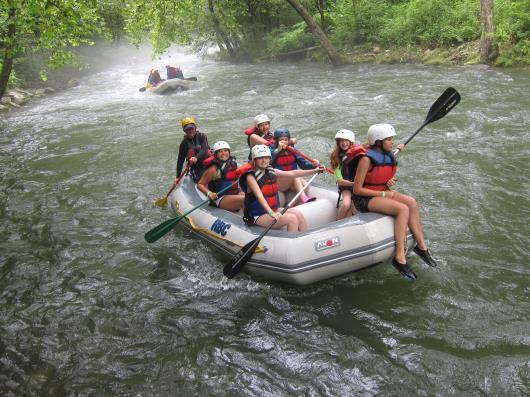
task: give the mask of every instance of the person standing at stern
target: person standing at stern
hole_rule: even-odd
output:
[[[185,159],[190,163],[190,176],[194,182],[198,182],[205,169],[204,160],[212,155],[209,145],[206,134],[198,132],[195,117],[188,116],[181,119],[181,125],[185,135],[180,144],[177,163],[177,176],[181,174]]]

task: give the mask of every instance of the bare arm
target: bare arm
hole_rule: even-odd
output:
[[[217,199],[217,195],[215,192],[211,192],[208,188],[208,184],[214,179],[216,172],[216,166],[212,165],[204,172],[200,179],[197,183],[197,186],[200,191],[206,195],[210,194],[211,195],[207,196],[213,200]]]
[[[348,180],[344,179],[341,179],[337,181],[337,184],[340,186],[344,186],[353,187],[355,183]]]
[[[284,171],[277,169],[276,168],[275,172],[279,178],[292,178],[308,176],[312,175],[320,169],[318,168],[314,168],[312,169],[307,170],[303,170],[297,169],[299,170]]]
[[[250,142],[251,146],[253,146],[261,144],[267,145],[269,143],[267,140],[256,134],[252,134],[251,136],[250,134]]]

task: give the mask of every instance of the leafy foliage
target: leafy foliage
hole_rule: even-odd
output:
[[[50,55],[48,65],[51,69],[56,69],[74,60],[75,56],[68,50],[72,47],[82,44],[92,44],[91,36],[103,33],[103,27],[96,12],[95,1],[87,1],[81,2],[74,0],[63,0],[59,2],[53,2],[34,0],[27,0],[23,2],[0,0],[0,19],[2,27],[0,31],[0,43],[4,51],[4,58],[9,57],[14,58],[19,57],[30,51],[48,51]],[[15,26],[14,33],[10,33],[7,27],[12,22]],[[10,13],[14,13],[14,18],[9,17]]]
[[[350,41],[354,43],[361,43],[366,42],[403,45],[411,44],[446,45],[475,39],[480,36],[480,5],[479,1],[461,0],[416,0],[404,1],[374,0],[363,0],[356,2],[355,7],[351,7],[351,1],[339,0],[331,14],[336,26],[334,37],[337,41],[344,43]]]
[[[315,44],[315,40],[313,35],[307,31],[307,26],[304,22],[300,22],[289,29],[280,29],[274,30],[266,37],[267,47],[267,52],[272,55],[276,55],[280,53],[294,50],[310,46]]]

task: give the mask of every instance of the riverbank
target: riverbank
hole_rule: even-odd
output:
[[[479,40],[449,47],[431,48],[416,46],[386,48],[380,45],[364,44],[341,49],[347,62],[352,64],[367,63],[387,64],[402,63],[433,65],[468,65],[479,64]],[[84,49],[87,53],[81,59],[86,62],[84,68],[78,68],[68,67],[60,71],[55,71],[50,73],[46,82],[39,80],[36,66],[41,66],[35,62],[32,67],[26,67],[24,75],[26,85],[21,88],[10,88],[3,96],[0,103],[0,112],[20,107],[28,102],[33,98],[54,93],[77,85],[77,79],[89,74],[99,72],[116,59],[116,53],[120,54],[120,47],[113,47],[104,43],[100,45],[103,50],[98,52],[100,64],[94,65],[89,65],[88,60],[93,59],[94,48]],[[256,59],[256,63],[275,61],[303,61],[328,62],[327,56],[321,47],[313,46],[308,48]],[[499,56],[491,66],[497,67],[524,66],[530,64],[530,60],[519,57],[513,47],[501,46]],[[150,51],[143,47],[135,58],[142,58],[149,57]],[[211,58],[227,60],[226,54],[217,53]]]
[[[33,99],[36,98],[52,94],[61,90],[47,86],[42,88],[33,88],[24,89],[15,87],[7,90],[6,91],[0,100],[0,112],[7,112],[14,108],[19,108]],[[64,88],[70,88],[76,86],[79,82],[75,79],[71,79]]]
[[[411,46],[401,47],[395,46],[387,47],[377,44],[366,43],[339,49],[344,56],[345,62],[351,64],[368,63],[387,64],[402,63],[432,65],[473,65],[480,64],[479,41],[475,40],[448,47],[434,47]],[[328,58],[321,46],[312,46],[304,49],[300,49],[257,58],[261,61],[280,60],[301,60],[321,62],[328,62]],[[499,46],[499,56],[488,66],[497,67],[524,66],[530,65],[530,57],[519,51],[517,47],[504,44]]]

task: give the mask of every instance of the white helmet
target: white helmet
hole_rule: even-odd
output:
[[[350,141],[351,143],[355,143],[355,136],[354,132],[351,131],[346,129],[342,129],[338,131],[335,136],[335,139],[344,139]]]
[[[367,135],[368,145],[374,145],[376,141],[385,139],[396,135],[395,129],[391,124],[376,124],[369,127]]]
[[[270,118],[267,115],[263,114],[259,114],[254,117],[254,122],[255,126],[257,126],[262,123],[266,122],[270,122]]]
[[[257,145],[252,147],[251,153],[252,157],[252,160],[255,160],[256,158],[265,157],[271,157],[271,153],[269,147],[265,145]]]
[[[218,141],[213,145],[213,149],[214,155],[218,150],[225,149],[231,150],[229,145],[227,142],[223,141]]]

